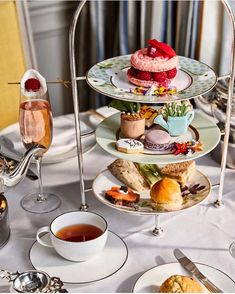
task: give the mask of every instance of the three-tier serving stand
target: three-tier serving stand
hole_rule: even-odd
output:
[[[82,80],[86,80],[88,78],[85,76],[77,77],[75,57],[75,35],[76,27],[78,19],[87,0],[82,0],[79,4],[71,24],[69,35],[69,47],[70,67],[71,75],[72,91],[74,107],[74,115],[75,121],[76,137],[78,160],[78,168],[80,183],[80,191],[81,203],[80,210],[84,211],[88,211],[88,206],[86,202],[86,192],[93,190],[90,188],[85,190],[84,177],[84,170],[82,149],[81,132],[80,118],[79,111],[79,97],[78,92],[77,83]],[[228,78],[229,83],[228,86],[228,93],[225,125],[224,142],[222,152],[221,169],[218,196],[217,200],[214,203],[214,207],[218,208],[222,206],[223,202],[222,201],[226,168],[226,164],[230,129],[230,122],[232,105],[233,89],[235,74],[235,18],[232,10],[227,0],[220,0],[227,13],[229,17],[231,25],[232,31],[232,39],[230,61],[230,71],[228,75],[217,78],[217,81],[223,79]],[[162,229],[160,228],[159,221],[159,215],[157,212],[155,215],[155,227],[152,233],[157,236],[161,233]],[[107,95],[119,100],[121,98],[110,95]],[[146,101],[146,103],[151,103],[151,101]],[[189,161],[192,158],[188,158]]]

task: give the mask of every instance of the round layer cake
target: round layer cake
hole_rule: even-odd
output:
[[[166,44],[153,39],[148,41],[149,47],[147,48],[143,48],[135,52],[131,57],[130,64],[131,62],[131,68],[128,70],[127,75],[129,81],[135,85],[145,87],[151,87],[152,85],[168,87],[177,74],[178,58],[174,50],[170,46]]]

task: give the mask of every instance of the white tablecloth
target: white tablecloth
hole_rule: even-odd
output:
[[[100,213],[107,219],[110,229],[123,238],[127,245],[129,250],[128,260],[121,270],[104,280],[90,284],[74,286],[66,285],[67,289],[74,292],[130,292],[135,281],[143,272],[156,265],[175,261],[172,250],[177,247],[183,250],[192,260],[213,266],[220,269],[235,279],[235,261],[228,251],[230,243],[235,239],[235,171],[227,169],[224,193],[224,206],[219,209],[214,208],[212,204],[217,198],[218,188],[213,189],[210,197],[203,204],[183,212],[161,217],[161,225],[165,232],[159,237],[155,237],[151,234],[154,224],[154,216],[135,216],[120,212],[104,205],[97,200],[90,191],[87,195],[87,201],[90,210]],[[26,179],[15,187],[6,190],[6,194],[9,204],[11,235],[10,239],[6,246],[0,249],[0,267],[13,271],[20,271],[32,269],[28,256],[30,247],[35,240],[35,234],[38,228],[48,224],[54,217],[62,212],[79,209],[80,205],[77,165],[77,160],[73,158],[61,163],[43,166],[43,180],[45,189],[55,192],[61,196],[62,204],[60,208],[54,212],[42,215],[31,214],[24,211],[20,206],[20,199],[37,188],[37,183]],[[94,150],[84,156],[86,185],[89,187],[95,176],[111,162],[115,159],[96,146]],[[208,176],[213,184],[219,183],[220,166],[207,156],[197,160],[198,168]],[[0,292],[5,292],[9,289],[0,284]]]

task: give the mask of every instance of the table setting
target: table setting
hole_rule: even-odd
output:
[[[223,204],[219,209],[215,209],[220,178],[220,166],[211,158],[210,153],[220,141],[221,133],[214,119],[195,109],[188,100],[211,90],[218,80],[213,70],[200,62],[180,57],[178,67],[176,53],[166,44],[160,43],[156,40],[149,40],[150,49],[141,49],[144,54],[153,54],[152,48],[174,59],[171,70],[144,74],[131,67],[126,69],[135,54],[104,61],[91,68],[86,77],[88,84],[97,91],[116,99],[106,106],[81,113],[70,114],[53,118],[46,80],[35,70],[27,70],[20,83],[21,90],[19,123],[7,127],[0,132],[1,159],[0,208],[3,240],[0,249],[0,292],[120,292],[147,293],[196,292],[235,293],[234,226],[234,169],[227,169],[223,194]],[[144,83],[142,78],[152,76],[157,84],[147,90],[132,88],[127,92],[130,83]],[[178,88],[169,86],[175,75]]]
[[[235,236],[233,232],[233,212],[234,208],[233,195],[234,170],[228,170],[226,180],[228,184],[225,189],[224,207],[219,211],[212,206],[213,201],[216,197],[217,187],[213,188],[211,196],[196,209],[178,214],[172,214],[171,218],[162,217],[162,223],[167,231],[162,236],[156,239],[151,235],[150,228],[154,226],[152,219],[147,216],[136,216],[123,213],[103,205],[89,192],[87,196],[89,203],[89,210],[100,214],[107,220],[110,238],[118,240],[121,246],[116,252],[118,259],[112,258],[110,272],[100,273],[100,268],[104,268],[104,260],[97,261],[96,267],[81,269],[81,274],[73,276],[73,270],[64,272],[63,268],[67,268],[66,260],[60,258],[60,273],[48,272],[52,276],[56,274],[63,280],[65,273],[70,275],[66,278],[75,279],[63,287],[72,292],[150,292],[154,286],[158,287],[160,283],[157,279],[153,281],[148,271],[152,268],[156,276],[159,269],[162,273],[161,266],[170,267],[165,269],[166,273],[161,282],[172,273],[185,273],[176,262],[173,253],[173,249],[178,247],[195,262],[202,264],[200,268],[208,278],[219,277],[214,282],[219,288],[220,284],[219,280],[224,281],[224,272],[234,280],[235,274],[235,267],[234,260],[229,252],[229,246]],[[76,173],[77,163],[73,158],[69,158],[64,161],[51,164],[45,164],[46,169],[42,168],[44,187],[48,190],[52,190],[61,197],[62,202],[61,207],[54,212],[42,215],[38,215],[25,212],[19,205],[21,198],[30,190],[35,189],[37,183],[27,178],[16,186],[6,190],[5,194],[8,200],[11,236],[8,242],[0,251],[1,261],[1,266],[11,271],[23,271],[35,269],[35,264],[37,270],[48,271],[47,258],[41,254],[46,250],[36,241],[36,231],[42,227],[48,225],[56,216],[66,212],[76,210],[79,206],[79,199]],[[96,145],[93,151],[84,155],[85,166],[91,166],[94,160],[98,163],[91,169],[85,168],[85,178],[88,186],[97,174],[106,168],[109,163],[113,161],[113,157]],[[200,170],[205,171],[212,181],[212,185],[218,183],[218,177],[219,165],[207,156],[197,160]],[[9,292],[9,287],[6,281],[0,279],[0,292]],[[52,253],[49,257],[55,260],[58,258],[53,249],[48,248]],[[14,252],[14,259],[8,257]],[[98,274],[106,276],[103,280]],[[89,119],[89,112],[84,115]],[[77,272],[76,263],[72,262]],[[80,280],[87,277],[88,281]],[[33,163],[30,168],[35,168]],[[95,272],[90,271],[94,268]],[[186,221],[190,218],[190,222]]]

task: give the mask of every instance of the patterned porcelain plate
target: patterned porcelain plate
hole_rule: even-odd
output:
[[[120,127],[120,114],[115,114],[102,121],[98,126],[96,130],[96,140],[99,145],[106,151],[114,156],[135,162],[164,164],[180,162],[187,161],[191,159],[195,159],[200,157],[210,152],[219,143],[221,135],[219,130],[217,126],[210,120],[204,115],[199,113],[195,112],[195,116],[193,121],[191,125],[196,132],[200,142],[203,144],[203,151],[198,151],[189,156],[184,155],[164,154],[165,153],[157,154],[129,154],[118,151],[116,148],[117,133]]]
[[[185,57],[179,56],[179,62],[180,66],[176,77],[170,85],[176,87],[177,91],[175,94],[161,96],[137,94],[130,93],[130,90],[136,88],[136,87],[128,81],[126,73],[127,70],[130,66],[130,55],[125,55],[108,59],[93,66],[88,72],[86,78],[89,85],[95,90],[105,95],[116,99],[146,103],[161,103],[189,99],[193,98],[206,93],[214,87],[217,81],[217,77],[214,71],[207,65],[198,61]]]
[[[122,211],[131,213],[136,214],[140,214],[144,215],[149,214],[175,213],[177,211],[155,210],[151,207],[150,203],[150,199],[149,190],[145,192],[140,192],[140,200],[134,207],[130,207],[120,206],[113,204],[106,199],[105,198],[105,190],[109,189],[113,186],[119,186],[124,185],[111,174],[109,170],[105,170],[98,175],[95,179],[93,183],[93,191],[96,197],[103,203],[109,206]],[[209,180],[205,175],[198,171],[197,170],[193,176],[187,184],[189,190],[187,190],[187,194],[184,198],[183,204],[179,212],[189,208],[193,207],[197,205],[203,201],[209,196],[211,189],[211,184]]]

